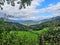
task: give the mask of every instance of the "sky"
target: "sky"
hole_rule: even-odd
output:
[[[3,6],[3,10],[0,10],[0,13],[2,13],[5,14],[6,13],[7,15],[10,15],[15,17],[9,17],[10,20],[42,20],[42,19],[47,19],[47,18],[56,17],[56,16],[60,16],[60,0],[34,0],[32,1],[30,6],[26,6],[26,9],[23,8],[21,10],[18,9],[19,8],[19,5],[17,4],[15,5],[15,7],[13,7],[11,5],[7,5],[6,2],[5,5]],[[1,16],[4,16],[2,14],[0,14]],[[15,2],[16,3],[16,2]]]

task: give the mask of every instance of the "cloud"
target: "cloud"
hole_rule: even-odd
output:
[[[60,2],[56,3],[58,4],[52,5],[54,4],[49,4],[49,6],[48,7],[36,10],[37,14],[39,13],[41,15],[37,16],[39,20],[40,18],[41,20],[41,17],[45,19],[45,18],[49,18],[53,17],[60,16]],[[50,14],[46,15],[48,12],[52,14]],[[44,13],[46,16],[43,15]],[[41,14],[42,13],[42,16]]]
[[[19,5],[17,3],[15,7],[10,6],[12,5],[8,5],[5,3],[6,4],[2,7],[4,7],[4,10],[0,11],[0,12],[7,13],[5,14],[14,16],[16,17],[10,18],[8,19],[17,20],[31,20],[42,19],[43,17],[43,19],[52,17],[57,16],[59,16],[60,14],[60,2],[58,2],[58,3],[54,5],[55,4],[49,4],[49,6],[45,8],[37,9],[36,8],[37,6],[41,4],[41,3],[45,1],[46,0],[33,0],[31,4],[31,6],[26,6],[26,9],[20,9],[22,10],[17,9],[19,8]],[[47,16],[41,15],[42,12],[43,14],[46,13],[48,13],[46,12],[54,13],[49,16],[48,14]],[[34,14],[39,14],[38,16],[34,16]]]
[[[60,3],[59,1],[56,5],[50,4],[49,3],[49,7],[38,10],[40,13],[48,12],[52,12],[57,13],[55,12],[60,12]]]
[[[35,13],[37,13],[35,8],[42,2],[45,0],[34,0],[32,1],[31,6],[26,6],[26,9],[22,9],[20,10],[18,9],[19,8],[19,5],[18,4],[16,4],[16,2],[15,3],[16,5],[15,5],[15,7],[12,7],[12,6],[5,3],[5,5],[3,6],[4,9],[3,9],[3,11],[0,12],[6,13],[7,15],[13,15],[13,16],[22,17],[22,18],[19,19],[26,19],[27,20],[27,19],[33,19],[32,15]],[[25,17],[23,18],[23,17]],[[13,19],[13,18],[12,19]]]

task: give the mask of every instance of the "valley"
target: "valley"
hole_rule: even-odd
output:
[[[59,45],[60,43],[59,44],[60,40],[60,17],[58,16],[59,17],[56,17],[52,18],[46,20],[48,21],[43,20],[45,21],[42,20],[43,22],[39,24],[39,22],[36,23],[38,24],[30,25],[29,26],[22,24],[18,23],[14,22],[16,23],[12,22],[5,21],[2,19],[0,19],[0,45],[3,45],[1,44],[5,45],[53,45],[51,44],[55,45]],[[42,36],[43,36],[43,37],[42,38]],[[59,41],[58,42],[58,40],[59,40]],[[44,41],[46,42],[43,42]],[[51,43],[52,42],[54,43]],[[43,44],[43,43],[44,43],[45,44]]]

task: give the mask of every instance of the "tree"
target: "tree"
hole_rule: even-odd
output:
[[[30,5],[32,0],[0,0],[0,7],[2,11],[3,9],[2,4],[3,6],[6,1],[8,3],[6,4],[11,4],[11,6],[15,6],[15,1],[17,1],[17,4],[21,5],[19,7],[19,9],[26,8],[26,4],[28,7]]]

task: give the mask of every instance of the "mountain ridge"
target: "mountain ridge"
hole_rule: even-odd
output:
[[[34,25],[30,25],[30,28],[34,30],[40,30],[46,27],[51,27],[56,26],[54,27],[60,26],[60,16],[56,16],[58,17],[49,18],[51,19],[42,20],[43,22],[42,23],[38,23]],[[41,22],[41,21],[40,20],[40,22]]]

